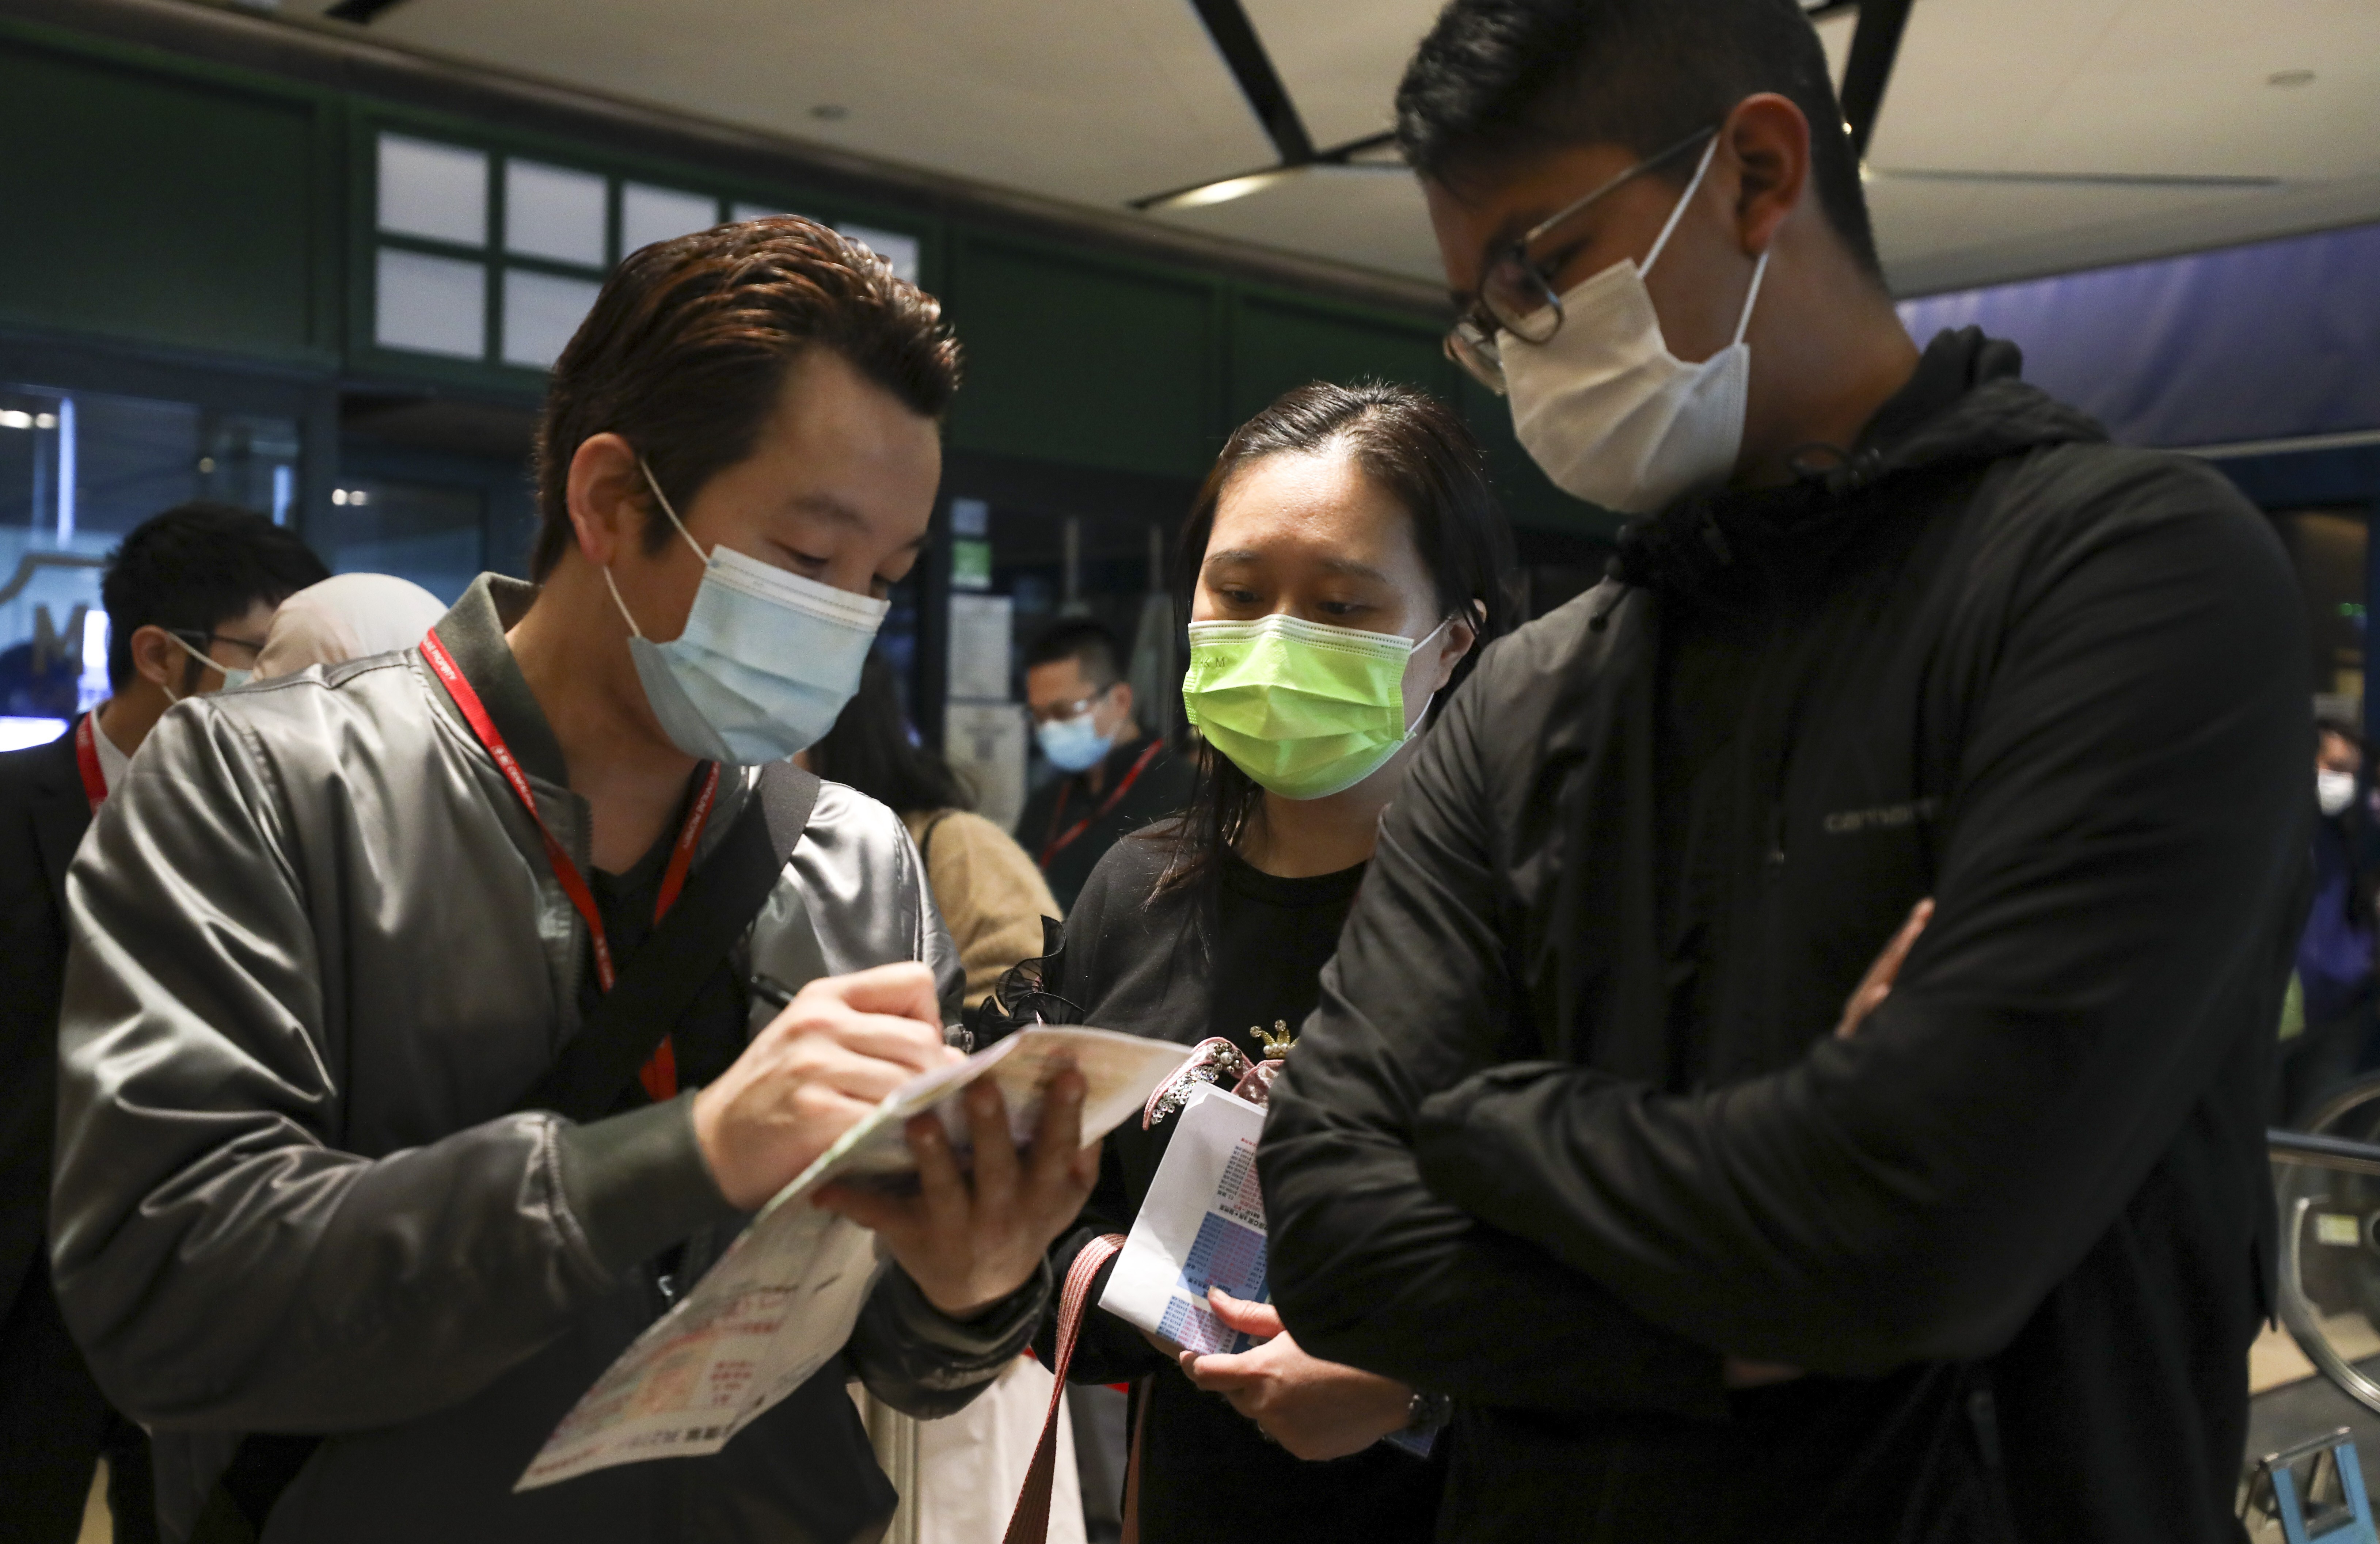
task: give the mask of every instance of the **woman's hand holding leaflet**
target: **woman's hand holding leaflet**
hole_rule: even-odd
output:
[[[1217,1288],[1209,1291],[1209,1303],[1217,1317],[1233,1330],[1264,1338],[1261,1343],[1235,1356],[1179,1352],[1182,1368],[1199,1388],[1223,1394],[1232,1406],[1293,1455],[1304,1460],[1333,1459],[1359,1452],[1406,1425],[1414,1391],[1399,1381],[1312,1356],[1299,1348],[1270,1305],[1242,1301]]]

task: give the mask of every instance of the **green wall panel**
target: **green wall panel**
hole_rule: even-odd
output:
[[[1188,274],[1089,260],[1064,249],[977,237],[961,238],[943,298],[965,355],[965,381],[951,413],[950,438],[960,448],[1157,475],[1199,477],[1218,447],[1218,286]]]
[[[298,356],[323,343],[314,324],[314,105],[302,96],[248,92],[195,79],[178,79],[0,40],[0,314],[35,324],[271,358]]]
[[[1231,427],[1245,420],[1290,388],[1318,380],[1344,384],[1363,377],[1375,377],[1427,390],[1448,399],[1455,389],[1451,368],[1442,356],[1438,334],[1408,323],[1372,320],[1285,299],[1244,295],[1235,307],[1227,397]]]

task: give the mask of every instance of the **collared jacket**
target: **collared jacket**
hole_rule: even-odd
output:
[[[871,1539],[895,1505],[844,1387],[855,1376],[896,1407],[928,1416],[958,1408],[1017,1352],[1046,1295],[1046,1277],[976,1322],[939,1315],[897,1268],[886,1268],[842,1357],[711,1458],[632,1464],[516,1497],[509,1488],[564,1413],[665,1305],[655,1258],[736,1225],[694,1144],[687,1096],[583,1125],[512,1108],[578,1027],[590,937],[549,865],[539,829],[417,650],[358,661],[182,704],[165,716],[82,846],[72,870],[52,1243],[60,1300],[103,1389],[158,1433],[161,1514],[179,1536],[242,1432],[328,1436],[271,1514],[267,1541]],[[959,967],[901,823],[879,803],[830,784],[734,964],[791,979],[920,958],[954,1000]],[[534,591],[483,577],[436,628],[528,773],[546,827],[588,869],[589,813],[502,635]],[[698,865],[753,795],[756,771],[724,777]]]
[[[1618,578],[1493,646],[1418,751],[1270,1111],[1260,1153],[1275,1302],[1306,1349],[1455,1396],[1454,1453],[1440,1536],[1466,1539],[2205,1543],[2240,1536],[2231,1510],[2246,1426],[2245,1356],[2265,1303],[2272,1205],[2262,1129],[2275,1025],[2301,910],[2311,732],[2301,600],[2267,522],[2203,463],[2122,447],[2018,378],[2013,347],[1946,334],[1835,473],[1681,507],[1632,529]],[[1834,1030],[1866,966],[1925,896],[1937,907],[1882,1006],[1849,1039]],[[1801,1371],[1760,1387],[1729,1386],[1722,1356]]]
[[[43,1256],[55,1107],[56,1028],[66,951],[65,891],[67,868],[91,817],[91,805],[78,767],[72,729],[49,744],[0,754],[0,1327],[9,1326],[18,1296],[45,1267]]]

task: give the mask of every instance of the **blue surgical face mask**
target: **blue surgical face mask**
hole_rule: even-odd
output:
[[[1041,723],[1036,727],[1036,737],[1042,753],[1053,765],[1070,773],[1082,772],[1104,760],[1113,745],[1114,736],[1099,734],[1094,724],[1094,711],[1088,709],[1075,717]]]
[[[671,743],[688,755],[733,765],[754,765],[787,759],[821,740],[857,689],[861,668],[890,602],[838,590],[716,545],[705,557],[640,459],[640,469],[664,514],[706,567],[681,637],[662,643],[646,638],[622,600],[607,566],[605,579],[631,630],[630,654],[650,703]]]
[[[177,635],[168,632],[168,636],[188,654],[204,667],[221,673],[225,680],[223,689],[229,690],[248,684],[253,676],[253,669],[243,669],[224,665]],[[183,698],[169,686],[164,688],[170,702],[177,703]]]

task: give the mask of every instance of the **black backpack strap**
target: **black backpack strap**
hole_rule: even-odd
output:
[[[636,953],[585,1024],[514,1109],[546,1109],[580,1123],[601,1118],[613,1105],[765,905],[813,811],[820,788],[820,780],[786,761],[763,768],[757,791],[711,855],[691,873],[675,904]]]
[[[922,864],[926,860],[930,851],[931,842],[936,832],[956,810],[942,810],[925,825],[917,840],[917,845]]]

